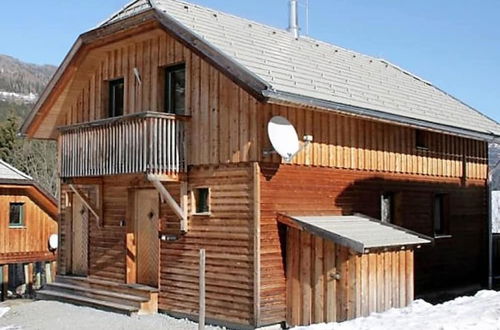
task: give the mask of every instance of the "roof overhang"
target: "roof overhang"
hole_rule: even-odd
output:
[[[53,218],[56,220],[58,213],[58,203],[54,196],[45,190],[45,189],[35,182],[30,180],[6,179],[0,179],[0,190],[4,189],[11,190],[22,190],[28,195]]]
[[[323,100],[275,90],[265,90],[262,94],[268,98],[268,102],[289,105],[295,105],[315,108],[330,111],[334,111],[343,114],[369,119],[374,119],[379,121],[422,129],[459,136],[462,137],[491,142],[500,137],[500,135],[494,134],[493,132],[489,134],[480,132],[432,122],[388,113],[382,111]]]
[[[424,235],[411,231],[405,228],[382,222],[363,215],[358,214],[351,216],[341,216],[337,215],[323,216],[301,216],[279,215],[278,221],[288,226],[302,231],[303,230],[322,238],[347,247],[358,253],[368,253],[374,250],[384,250],[408,248],[412,248],[426,244],[432,243],[433,239]]]

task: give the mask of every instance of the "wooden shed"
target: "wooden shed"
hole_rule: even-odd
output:
[[[431,243],[431,239],[399,227],[358,215],[354,216],[280,216],[279,221],[286,226],[285,250],[287,324],[291,326],[306,325],[325,322],[339,322],[362,316],[366,316],[373,312],[381,312],[394,307],[403,307],[412,302],[414,297],[414,261],[413,250],[423,244]]]
[[[55,262],[56,258],[55,251],[50,251],[48,242],[50,235],[57,234],[57,204],[56,199],[35,183],[31,177],[13,167],[0,159],[0,245],[1,291],[0,300],[5,299],[9,280],[9,267],[21,267],[24,271],[27,285],[29,290],[34,277],[35,262],[46,264],[49,271],[55,272]]]

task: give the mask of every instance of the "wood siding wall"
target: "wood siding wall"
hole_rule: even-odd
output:
[[[484,142],[429,132],[425,138],[428,150],[416,149],[416,129],[322,111],[259,102],[204,60],[163,31],[158,29],[94,49],[86,61],[95,61],[92,65],[84,62],[80,65],[94,69],[78,73],[76,78],[84,86],[77,97],[69,100],[65,111],[59,121],[59,125],[68,125],[106,118],[106,107],[107,81],[121,77],[125,77],[125,114],[137,113],[145,111],[162,111],[163,85],[162,67],[186,62],[187,74],[186,105],[187,114],[191,116],[188,138],[189,164],[194,165],[244,162],[251,161],[280,162],[279,156],[264,157],[262,151],[271,147],[267,137],[267,123],[272,116],[281,115],[289,119],[297,129],[299,137],[313,134],[314,142],[293,160],[294,164],[314,165],[350,169],[448,177],[465,177],[475,179],[486,179],[487,147]],[[132,69],[137,67],[141,75],[141,84],[137,82]]]
[[[373,312],[382,312],[394,307],[403,307],[413,301],[413,251],[393,251],[365,254],[358,254],[347,248],[306,232],[293,228],[287,228],[286,251],[287,310],[287,322],[289,326],[307,325],[318,323],[340,322],[362,316],[367,316]]]
[[[188,221],[189,231],[185,236],[180,236],[180,221],[165,202],[160,205],[160,229],[163,234],[178,235],[179,240],[172,242],[161,241],[159,308],[165,311],[195,316],[198,312],[198,253],[201,248],[206,249],[206,318],[232,324],[249,325],[254,323],[254,190],[254,170],[252,164],[239,165],[222,165],[218,167],[196,167],[189,170],[188,205],[192,204],[191,191],[197,187],[210,187],[211,215],[190,215]],[[128,196],[133,189],[154,188],[143,176],[117,176],[102,178],[103,205],[102,227],[98,228],[93,215],[90,220],[89,255],[89,276],[124,283],[126,278],[126,226],[121,226],[120,221],[134,221],[133,216],[127,214]],[[64,273],[70,272],[68,236],[71,218],[68,205],[63,211],[61,236],[62,243],[60,270]],[[180,183],[166,183],[167,190],[179,201]],[[94,204],[97,205],[95,191],[87,185],[78,185],[79,189],[83,190]],[[63,185],[63,192],[68,189]]]
[[[53,253],[48,251],[48,240],[51,234],[57,234],[57,222],[27,194],[21,189],[4,189],[0,187],[0,263],[7,263],[24,262],[42,260],[50,260],[54,259]],[[10,203],[24,203],[25,219],[25,226],[21,228],[9,228],[9,215]]]
[[[486,185],[484,180],[471,181],[464,186],[459,178],[445,180],[444,178],[336,169],[317,167],[263,163],[261,167],[261,300],[262,319],[270,323],[284,321],[286,308],[285,295],[285,271],[282,260],[282,249],[276,217],[278,213],[302,215],[350,214],[357,212],[376,218],[380,218],[380,197],[382,193],[389,192],[399,193],[401,204],[398,217],[399,225],[433,237],[432,203],[435,193],[445,193],[449,195],[450,209],[450,237],[437,239],[434,247],[428,246],[416,251],[415,256],[415,286],[416,294],[432,289],[456,285],[479,283],[484,269],[484,245],[477,242],[485,242],[485,230],[487,222]]]
[[[228,323],[249,325],[254,323],[253,307],[254,277],[254,245],[253,236],[254,226],[253,195],[253,167],[249,164],[238,166],[229,166],[194,168],[189,173],[189,184],[188,188],[190,192],[197,187],[210,187],[210,215],[190,215],[189,220],[189,232],[176,242],[161,242],[161,288],[159,298],[159,309],[185,314],[198,315],[198,267],[199,249],[206,249],[206,317]],[[179,234],[179,220],[175,218],[167,205],[162,204],[161,217],[162,232]],[[175,192],[180,190],[169,188]]]

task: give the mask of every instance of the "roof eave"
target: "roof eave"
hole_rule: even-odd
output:
[[[370,119],[374,119],[391,123],[418,128],[426,129],[458,136],[468,138],[491,142],[500,137],[500,134],[492,132],[490,134],[449,125],[446,125],[389,113],[377,110],[319,99],[281,91],[268,89],[263,91],[263,95],[271,102],[284,102],[303,106],[307,106],[331,110],[341,113],[357,116]]]

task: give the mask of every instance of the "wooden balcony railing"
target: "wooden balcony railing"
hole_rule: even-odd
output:
[[[176,175],[186,172],[186,155],[185,122],[188,117],[154,112],[146,112],[137,114],[129,115],[69,126],[60,128],[60,177],[84,177],[139,173],[165,175]]]

